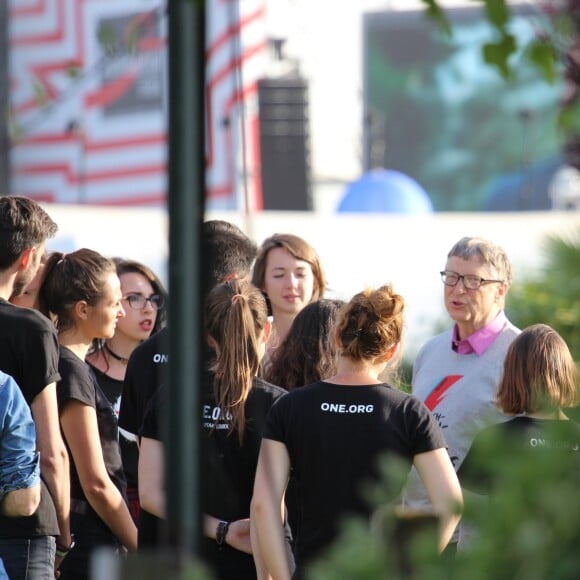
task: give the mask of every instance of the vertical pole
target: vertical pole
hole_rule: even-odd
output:
[[[203,220],[205,188],[204,132],[205,54],[205,0],[168,0],[169,130],[169,282],[170,295],[169,316],[169,356],[165,429],[167,512],[171,545],[184,559],[198,554],[201,517],[199,505],[199,389],[203,351],[202,316],[201,228]]]
[[[8,20],[8,0],[0,0],[0,194],[5,194],[9,193],[10,185],[9,144],[8,127],[9,97],[9,43]]]

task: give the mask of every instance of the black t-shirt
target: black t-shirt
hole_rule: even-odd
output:
[[[119,429],[119,443],[126,482],[128,487],[137,487],[137,482],[138,456],[139,451],[135,435]],[[94,374],[101,389],[118,417],[121,403],[121,397],[124,384],[122,380],[114,379],[89,363],[90,368]]]
[[[564,463],[555,467],[561,470],[564,477],[574,477],[580,484],[580,425],[576,422],[534,418],[525,416],[519,416],[506,422],[491,426],[481,431],[475,438],[470,449],[458,471],[458,477],[463,488],[482,495],[488,495],[499,487],[501,489],[507,471],[511,471],[514,460],[540,462],[549,455],[553,459],[562,458]],[[551,461],[549,470],[552,476],[558,477],[554,472],[554,463]]]
[[[142,507],[140,513],[138,525],[138,542],[139,550],[147,550],[158,547],[161,543],[163,535],[166,533],[165,521],[148,512]],[[162,437],[160,424],[161,420],[163,394],[164,390],[161,386],[151,397],[146,407],[142,425],[139,433],[140,437],[144,437],[161,441]]]
[[[36,310],[18,307],[0,298],[0,369],[14,378],[19,386],[28,404],[50,384],[59,380],[58,365],[58,341],[54,325],[45,317]],[[57,536],[59,533],[55,507],[47,487],[42,482],[41,491],[41,503],[33,516],[21,518],[10,518],[0,515],[0,538],[24,538],[49,535]]]
[[[92,407],[96,412],[100,440],[105,465],[108,475],[124,497],[126,493],[126,487],[118,441],[118,426],[116,414],[100,387],[89,366],[66,347],[61,346],[59,365],[61,380],[57,387],[59,407],[61,411],[68,401],[75,400]],[[78,500],[87,501],[83,491],[73,458],[71,453],[71,497]],[[87,517],[100,527],[106,526],[89,506]]]
[[[249,509],[262,434],[267,415],[274,402],[288,393],[284,389],[270,384],[256,377],[245,404],[246,428],[241,446],[236,432],[229,433],[230,421],[227,414],[216,406],[213,390],[213,375],[209,374],[202,403],[201,427],[206,436],[206,442],[202,465],[202,487],[203,511],[215,517],[230,521],[249,517]]]
[[[387,385],[350,386],[338,385],[321,381],[290,392],[272,407],[264,432],[264,438],[279,441],[286,445],[296,486],[300,512],[297,517],[298,531],[295,540],[295,554],[297,569],[314,558],[335,538],[341,521],[346,514],[369,516],[371,508],[362,497],[361,491],[364,484],[379,481],[378,459],[389,453],[398,456],[409,469],[415,455],[447,446],[441,431],[424,404],[415,397],[394,389]],[[393,500],[397,499],[401,487],[389,490]]]
[[[47,385],[58,381],[60,377],[58,370],[58,340],[55,328],[51,321],[37,311],[32,309],[18,307],[0,298],[0,370],[12,376],[20,387],[29,406],[34,399]]]
[[[168,361],[167,351],[169,338],[167,328],[164,328],[139,345],[131,354],[126,371],[119,414],[119,426],[132,434],[138,434],[141,426],[148,401],[162,383],[166,365]]]
[[[201,472],[201,511],[219,519],[233,521],[249,517],[251,499],[262,433],[267,415],[274,402],[286,394],[284,389],[270,384],[256,377],[245,404],[246,425],[242,445],[236,432],[229,433],[230,421],[227,414],[217,407],[213,393],[213,374],[207,372],[201,404],[201,428],[203,434]],[[225,545],[220,551],[214,539],[202,538],[202,556],[213,568],[218,578],[230,578],[243,579],[256,577],[255,567],[251,556]],[[159,423],[163,393],[162,388],[151,401],[140,434],[144,437],[160,439]]]

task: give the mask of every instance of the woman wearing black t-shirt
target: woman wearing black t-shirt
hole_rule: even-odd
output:
[[[97,379],[101,388],[119,417],[121,398],[129,358],[136,347],[164,326],[166,293],[161,281],[149,267],[136,261],[119,258],[113,258],[121,284],[122,304],[126,315],[119,320],[113,337],[96,341],[86,358]],[[138,500],[137,481],[138,447],[135,435],[124,430],[119,429],[119,441],[125,477],[127,481],[127,496],[131,513],[136,525],[139,520],[140,507]]]
[[[209,345],[215,350],[215,361],[206,377],[201,395],[202,406],[200,410],[202,427],[205,436],[202,447],[202,510],[204,514],[204,540],[202,546],[202,556],[218,578],[242,580],[256,579],[256,570],[251,553],[249,511],[261,435],[267,414],[274,402],[287,392],[281,388],[270,384],[256,377],[270,331],[265,299],[259,290],[246,281],[233,280],[216,286],[207,296],[205,314],[205,328]],[[163,448],[158,428],[162,391],[152,400],[144,419],[139,460],[139,491],[142,509],[160,517],[165,517],[163,479]]]
[[[458,547],[465,549],[477,544],[492,546],[489,542],[478,542],[479,528],[483,525],[483,535],[490,533],[485,528],[486,521],[480,521],[483,513],[487,518],[495,505],[502,506],[501,500],[517,492],[519,508],[537,518],[529,522],[546,531],[545,538],[553,538],[556,511],[544,510],[539,507],[547,489],[552,496],[557,486],[560,493],[565,494],[566,488],[577,490],[580,479],[580,424],[568,418],[568,409],[576,407],[579,403],[578,368],[564,339],[552,328],[545,324],[534,324],[524,329],[510,345],[504,360],[503,372],[497,389],[496,404],[504,413],[513,416],[510,420],[485,428],[476,435],[468,453],[457,471],[463,489],[478,495],[466,494],[466,505],[481,503],[470,526],[462,526]],[[518,517],[519,529],[501,528],[511,538],[521,532],[521,522]]]
[[[440,519],[439,548],[443,548],[450,538],[459,519],[455,512],[462,500],[461,491],[439,427],[424,404],[414,397],[382,383],[379,378],[398,349],[403,330],[404,300],[387,285],[376,290],[367,290],[356,295],[339,313],[335,337],[338,342],[339,358],[336,374],[327,379],[292,391],[274,405],[267,419],[257,467],[251,517],[258,548],[268,572],[276,579],[289,579],[292,571],[285,552],[280,508],[292,468],[296,484],[300,515],[294,550],[297,577],[301,577],[307,565],[319,556],[337,536],[342,519],[348,515],[371,516],[371,508],[361,495],[361,485],[379,481],[378,459],[385,454],[392,454],[404,461],[409,469],[413,463],[422,477]],[[396,501],[401,489],[390,489],[392,501]]]
[[[120,282],[112,261],[91,250],[81,249],[70,254],[52,253],[47,263],[45,277],[41,291],[48,312],[56,321],[60,347],[59,369],[61,380],[57,387],[61,427],[71,456],[71,529],[75,537],[75,543],[60,567],[61,580],[88,578],[90,554],[98,547],[108,547],[112,551],[137,550],[137,531],[128,509],[125,494],[126,487],[118,442],[116,414],[84,359],[94,339],[106,339],[113,336],[118,319],[124,315]]]

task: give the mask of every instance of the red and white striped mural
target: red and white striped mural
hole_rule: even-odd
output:
[[[161,0],[9,0],[11,122],[13,138],[11,151],[12,191],[45,201],[118,205],[162,205],[166,199],[167,182],[166,109],[167,105],[166,52],[167,47],[165,2]],[[254,98],[257,78],[262,77],[266,59],[265,18],[265,0],[211,0],[207,5],[207,161],[208,207],[238,208],[245,200],[241,177],[247,175],[252,207],[259,208],[259,184],[251,181],[260,156],[257,146],[257,114]]]

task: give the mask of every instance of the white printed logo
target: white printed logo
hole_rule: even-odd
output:
[[[351,414],[372,413],[374,410],[374,405],[370,404],[350,404],[350,405],[334,403],[329,403],[325,402],[321,404],[321,410],[325,412],[344,414]]]

